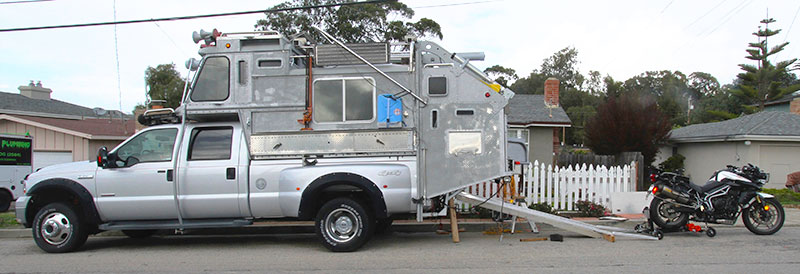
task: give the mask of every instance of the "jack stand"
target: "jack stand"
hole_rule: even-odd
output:
[[[450,217],[451,228],[452,238],[454,243],[458,243],[460,242],[458,225],[457,223],[457,219],[454,202],[454,198],[450,198],[448,202],[449,211]]]

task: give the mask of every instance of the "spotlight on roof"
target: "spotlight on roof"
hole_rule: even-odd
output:
[[[186,68],[189,69],[191,70],[189,71],[195,71],[199,68],[200,62],[200,61],[194,58],[189,58],[185,63]]]

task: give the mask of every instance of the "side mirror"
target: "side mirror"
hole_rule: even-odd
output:
[[[108,160],[108,152],[107,147],[101,147],[98,151],[97,159],[97,163],[98,167],[104,168],[107,166]]]
[[[124,167],[129,167],[135,165],[139,163],[139,159],[133,156],[129,156],[125,161]]]

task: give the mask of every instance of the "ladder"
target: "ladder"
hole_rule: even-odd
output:
[[[628,229],[606,226],[594,225],[531,209],[517,205],[505,202],[497,198],[487,199],[462,191],[454,196],[454,198],[466,203],[477,205],[481,207],[496,211],[502,211],[511,215],[522,217],[535,222],[546,223],[558,228],[594,238],[601,238],[611,242],[615,242],[617,237],[624,238],[651,240],[658,240],[658,238],[653,236],[634,233],[630,233]]]

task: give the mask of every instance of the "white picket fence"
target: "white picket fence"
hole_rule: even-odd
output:
[[[609,207],[611,193],[620,192],[635,192],[636,180],[635,162],[628,165],[611,167],[587,165],[561,167],[542,164],[538,162],[525,166],[521,181],[519,176],[515,176],[516,189],[520,196],[524,196],[527,204],[547,203],[557,210],[573,210],[575,201],[588,200]],[[510,188],[500,190],[500,184],[485,182],[470,186],[466,189],[469,193],[482,197],[502,197],[504,192],[510,196]],[[465,211],[469,210],[470,204],[460,204],[460,208]]]

